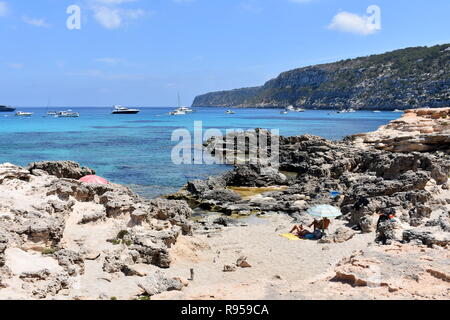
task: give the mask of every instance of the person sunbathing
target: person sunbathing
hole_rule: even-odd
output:
[[[294,226],[290,232],[290,233],[295,235],[299,237],[300,238],[305,238],[310,235],[314,235],[314,237],[320,238],[322,234],[322,230],[327,230],[329,226],[331,221],[329,219],[325,218],[319,221],[316,219],[307,227],[314,227],[314,231],[313,232],[307,231],[309,230],[304,229],[303,225],[294,225]]]
[[[294,225],[294,226],[290,232],[290,233],[295,235],[299,237],[299,238],[303,238],[307,235],[312,233],[305,229],[304,229],[303,225]]]

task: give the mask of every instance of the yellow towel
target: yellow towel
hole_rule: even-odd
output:
[[[290,233],[286,233],[284,234],[280,234],[280,236],[288,239],[292,241],[296,241],[301,240],[298,237]]]

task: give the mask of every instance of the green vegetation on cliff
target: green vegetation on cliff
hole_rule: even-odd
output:
[[[336,109],[347,107],[352,107],[356,109],[402,109],[422,107],[441,107],[450,106],[450,44],[429,47],[417,47],[398,50],[382,54],[345,60],[337,62],[301,68],[282,73],[276,78],[269,81],[261,87],[256,87],[209,93],[196,97],[192,106],[243,107],[285,107],[289,105],[302,106],[307,108]]]

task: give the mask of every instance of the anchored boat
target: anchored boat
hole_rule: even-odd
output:
[[[137,114],[141,111],[138,109],[130,109],[119,105],[115,105],[112,114]]]
[[[12,112],[16,110],[16,109],[10,106],[0,106],[0,112]]]
[[[56,117],[61,118],[77,118],[81,115],[77,112],[73,112],[72,110],[69,110],[65,111],[61,111],[57,113]]]
[[[26,112],[19,111],[14,115],[21,117],[31,117],[33,114],[34,113]]]

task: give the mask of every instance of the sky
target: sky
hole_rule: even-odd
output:
[[[261,85],[280,73],[294,68],[389,51],[406,47],[450,43],[450,1],[444,0],[230,0],[0,0],[0,104],[19,106],[46,106],[49,102],[53,106],[109,106],[116,104],[131,106],[176,106],[179,91],[183,104],[190,105],[195,96],[208,92]]]

